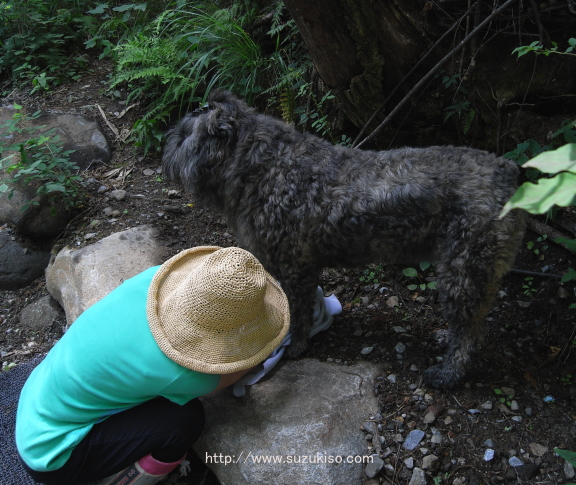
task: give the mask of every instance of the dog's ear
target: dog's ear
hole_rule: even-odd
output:
[[[210,135],[229,139],[233,137],[237,121],[230,111],[220,106],[214,106],[207,114],[207,122],[206,126],[207,130]]]
[[[230,92],[223,90],[217,89],[210,94],[208,101],[210,109],[207,115],[207,129],[210,135],[231,138],[234,136],[239,120],[248,114],[251,110],[244,101],[237,98]]]

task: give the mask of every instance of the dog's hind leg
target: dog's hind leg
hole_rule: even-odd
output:
[[[318,283],[318,275],[314,274],[303,277],[292,275],[288,277],[281,278],[280,283],[288,298],[291,316],[291,322],[290,327],[292,343],[288,348],[288,356],[292,358],[297,357],[307,349],[310,332],[312,327],[314,306],[316,291]]]
[[[426,384],[438,388],[451,388],[464,376],[474,352],[480,348],[486,332],[484,320],[494,303],[502,278],[512,266],[517,249],[522,239],[523,230],[521,218],[511,217],[504,220],[493,220],[470,237],[454,246],[454,238],[446,244],[449,248],[442,253],[436,265],[439,296],[446,320],[449,324],[448,349],[442,363],[425,370],[423,377]]]

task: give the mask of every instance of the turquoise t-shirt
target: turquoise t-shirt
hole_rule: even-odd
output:
[[[42,362],[34,370],[23,387],[18,406],[16,424],[16,443],[21,456],[29,467],[37,471],[52,471],[64,466],[75,446],[88,434],[93,425],[112,415],[156,397],[161,396],[181,405],[196,397],[209,393],[217,387],[221,376],[201,373],[186,368],[169,359],[157,345],[149,328],[146,313],[146,304],[148,287],[159,266],[155,266],[126,281],[108,295],[82,313]]]

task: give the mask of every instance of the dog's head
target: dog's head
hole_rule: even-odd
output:
[[[211,174],[231,156],[239,139],[242,128],[253,111],[247,104],[225,90],[215,90],[211,94],[206,105],[188,114],[171,130],[167,134],[167,140],[162,159],[164,173],[171,180],[182,184],[186,190],[200,197],[206,196],[213,178]]]

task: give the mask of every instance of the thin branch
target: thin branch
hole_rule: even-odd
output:
[[[472,9],[476,4],[476,1],[460,18],[460,19],[453,24],[433,45],[418,61],[394,88],[381,105],[377,108],[361,130],[354,141],[351,147],[355,147],[363,133],[376,116],[401,86],[403,86],[405,82],[411,75],[436,47],[443,41],[445,37],[453,31],[469,14]]]
[[[512,273],[530,276],[544,277],[562,279],[563,275],[548,273],[539,272],[524,270],[516,269],[512,269],[511,268],[510,273]]]
[[[529,0],[534,14],[535,21],[538,27],[540,44],[544,45],[548,44],[549,36],[545,30],[540,18],[539,10],[535,0]]]
[[[430,80],[433,76],[451,57],[457,53],[488,23],[496,16],[508,7],[514,0],[507,0],[504,4],[494,11],[482,22],[449,53],[432,68],[412,89],[403,99],[388,115],[384,120],[372,133],[356,146],[358,148],[368,141],[372,139],[408,101],[414,94],[421,87]]]

